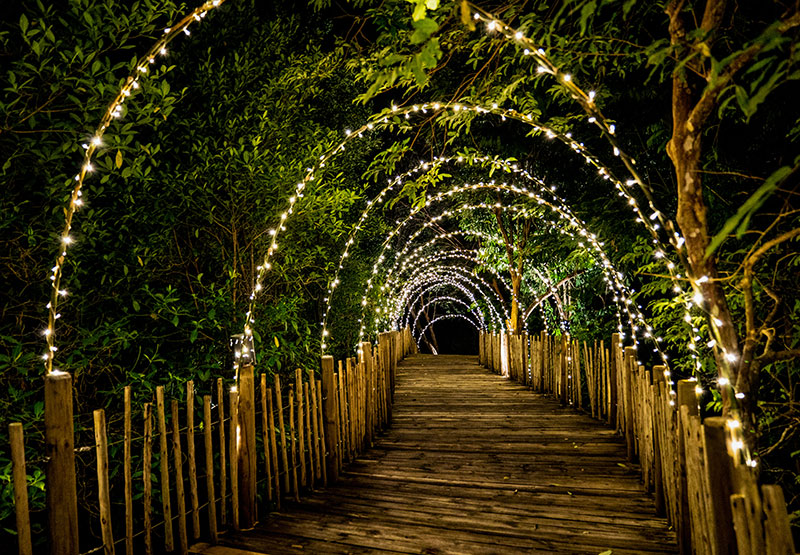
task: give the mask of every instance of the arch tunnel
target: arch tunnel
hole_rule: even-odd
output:
[[[324,22],[327,5],[293,11],[223,0],[211,0],[157,28],[152,45],[122,81],[115,74],[129,42],[110,58],[101,96],[114,95],[94,130],[59,151],[80,153],[79,169],[32,164],[38,174],[69,184],[41,208],[42,219],[26,230],[32,246],[39,225],[60,228],[55,264],[48,264],[46,319],[43,353],[15,358],[21,366],[44,365],[46,399],[28,426],[51,422],[46,434],[25,428],[27,436],[65,447],[48,459],[47,496],[80,500],[81,538],[102,538],[104,550],[121,541],[121,501],[109,499],[108,433],[123,434],[125,472],[111,472],[111,482],[125,480],[125,511],[132,504],[131,441],[147,443],[142,468],[152,467],[153,435],[160,435],[159,486],[168,492],[170,476],[179,490],[161,497],[164,549],[188,552],[186,515],[191,514],[194,539],[218,540],[216,526],[255,525],[257,499],[273,510],[326,482],[325,470],[352,482],[323,501],[349,519],[360,510],[349,506],[353,490],[390,504],[386,485],[353,484],[364,477],[402,489],[402,472],[415,484],[529,494],[550,485],[529,480],[536,456],[551,457],[540,477],[558,467],[561,418],[568,409],[580,424],[563,424],[575,450],[588,448],[642,465],[622,478],[607,460],[594,478],[584,475],[587,459],[572,458],[563,463],[572,485],[600,491],[594,479],[608,479],[641,503],[638,479],[653,496],[658,518],[623,539],[601,536],[623,550],[638,538],[654,551],[717,541],[733,526],[727,495],[742,495],[772,508],[777,490],[758,490],[752,469],[758,467],[754,383],[746,371],[754,358],[779,365],[798,356],[767,324],[792,321],[781,301],[770,312],[752,309],[756,267],[769,257],[777,269],[794,255],[769,250],[793,239],[791,202],[768,201],[778,212],[742,263],[743,302],[716,269],[714,249],[743,232],[761,205],[752,200],[719,231],[700,245],[683,207],[660,182],[663,152],[637,144],[636,135],[665,116],[641,109],[645,97],[613,90],[613,84],[537,39],[535,29],[463,1],[456,19],[442,18],[438,2],[416,2],[408,47],[422,50],[356,64],[338,35],[340,22]],[[721,485],[724,507],[708,532],[683,517],[712,514],[703,506],[682,507],[691,487],[717,491],[710,462],[690,470],[682,430],[719,440],[717,462],[744,481]],[[502,79],[517,76],[506,88],[463,86],[482,75],[468,70],[486,44],[503,54]],[[75,474],[75,435],[94,430],[97,477]],[[480,35],[469,61],[453,42],[449,58],[436,50],[447,35],[439,28]],[[789,173],[765,179],[760,195],[786,195]],[[78,554],[78,529],[49,541],[56,551]],[[25,454],[21,421],[11,434],[16,478]],[[494,480],[505,464],[522,469],[514,490]],[[462,537],[470,517],[445,532],[479,552],[481,539]],[[673,457],[678,470],[704,476],[691,486],[666,476]],[[97,511],[75,484],[96,486],[101,522],[86,518]],[[542,420],[545,449],[531,448],[532,424]],[[417,549],[417,543],[386,537],[380,548]],[[207,494],[198,494],[197,466],[207,464]],[[409,535],[425,536],[416,517],[403,514]],[[500,431],[495,425],[519,410],[521,425]],[[146,432],[131,440],[131,405]],[[19,175],[26,155],[14,154],[4,166]],[[752,340],[754,314],[765,318],[763,338]],[[73,427],[52,424],[73,422],[71,386],[81,394]],[[383,32],[363,28],[349,38],[370,40]],[[441,493],[428,515],[449,514]],[[756,296],[773,298],[786,289],[782,286],[758,290]],[[480,366],[500,372],[507,381],[488,381]],[[535,535],[521,539],[527,548],[547,549]],[[491,528],[509,553],[521,547]],[[556,505],[568,504],[563,491],[548,491]],[[65,506],[59,517],[77,521],[75,507]],[[194,444],[203,417],[204,453]],[[638,517],[615,507],[633,530]],[[152,505],[152,485],[141,485],[142,498]],[[132,553],[134,540],[125,518],[126,549]],[[442,467],[435,477],[425,461],[426,455]],[[321,549],[312,531],[302,541]],[[726,251],[725,265],[745,251]],[[29,333],[29,311],[17,318]],[[345,523],[332,517],[328,535]],[[169,511],[178,510],[174,539]],[[360,538],[349,545],[377,550]],[[535,403],[519,399],[533,389]],[[64,88],[85,93],[86,83]],[[465,478],[474,471],[484,486]]]

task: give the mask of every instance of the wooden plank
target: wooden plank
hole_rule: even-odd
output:
[[[106,423],[104,409],[98,409],[93,412],[97,475],[98,485],[98,503],[103,551],[105,555],[114,555],[115,551],[112,525],[111,520],[111,505],[108,472],[108,445],[106,433]]]
[[[179,405],[177,400],[171,400],[171,414],[173,445],[173,455],[174,461],[177,508],[179,551],[182,555],[188,554],[188,539],[186,513],[185,488],[183,474],[183,463],[180,430]]]
[[[18,550],[18,555],[33,555],[28,497],[23,427],[21,423],[9,423],[9,437],[11,452],[15,510]]]
[[[162,513],[164,520],[164,542],[166,551],[172,551],[174,548],[174,540],[172,520],[170,479],[169,472],[169,464],[167,442],[167,435],[165,411],[164,389],[163,386],[157,386],[156,391],[156,408],[160,447],[159,454],[160,482],[160,487],[162,502]]]
[[[282,512],[274,513],[252,532],[226,536],[223,543],[237,548],[274,554],[304,551],[324,554],[392,552],[413,553],[599,553],[612,549],[616,554],[675,553],[674,537],[664,519],[654,516],[652,500],[642,491],[637,468],[619,464],[625,458],[626,446],[605,425],[560,406],[555,398],[532,394],[523,386],[480,370],[474,358],[414,355],[398,366],[394,422],[372,448],[349,465],[336,483]]]
[[[214,476],[213,434],[213,426],[211,412],[211,396],[206,394],[203,398],[204,432],[205,462],[206,479],[208,526],[209,534],[211,542],[215,544],[218,542],[217,522],[216,499]]]

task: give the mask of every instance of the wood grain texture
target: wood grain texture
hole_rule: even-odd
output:
[[[625,463],[627,451],[624,441],[605,425],[479,367],[475,357],[414,355],[398,366],[392,429],[377,437],[375,447],[346,467],[339,480],[300,503],[287,503],[281,511],[269,515],[255,530],[219,538],[222,546],[251,553],[491,553],[599,553],[611,549],[615,555],[630,553],[677,553],[676,539],[663,518],[656,517],[652,498],[643,493],[637,466]]]

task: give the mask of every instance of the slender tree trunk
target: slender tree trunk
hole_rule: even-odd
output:
[[[709,239],[706,204],[703,195],[703,186],[701,177],[702,137],[708,113],[705,108],[698,113],[701,102],[707,102],[707,91],[699,92],[699,86],[692,85],[685,71],[676,69],[672,79],[672,99],[673,133],[667,147],[667,152],[675,168],[678,204],[677,211],[677,223],[684,239],[690,275],[703,297],[702,308],[708,312],[718,331],[716,356],[719,368],[727,366],[731,371],[731,383],[738,384],[740,353],[738,337],[723,288],[717,281],[716,259],[714,255],[706,256]],[[673,45],[684,45],[686,35],[681,13],[683,1],[672,1],[667,9],[670,20],[670,37]],[[703,21],[703,25],[712,25],[719,20],[725,7],[724,0],[708,0],[706,7],[706,16]],[[724,413],[729,413],[730,403],[727,391],[723,390]],[[706,20],[713,15],[714,21]]]

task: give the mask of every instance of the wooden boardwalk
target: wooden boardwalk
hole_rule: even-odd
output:
[[[364,455],[346,468],[339,482],[296,503],[285,502],[283,509],[265,517],[255,530],[221,536],[220,545],[196,551],[208,555],[255,553],[348,553],[485,554],[530,553],[676,553],[675,535],[668,530],[665,519],[655,517],[652,499],[642,492],[636,469],[625,463],[625,444],[605,425],[478,367],[476,357],[413,355],[399,366],[392,428]]]

